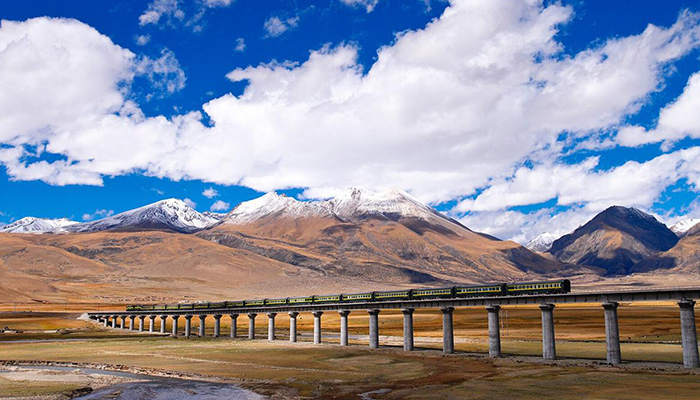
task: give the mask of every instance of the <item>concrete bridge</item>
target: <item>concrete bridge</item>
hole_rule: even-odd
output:
[[[322,337],[322,315],[328,312],[338,312],[340,316],[340,346],[348,346],[348,315],[352,312],[366,312],[369,319],[369,348],[379,348],[379,318],[382,310],[401,310],[403,314],[403,328],[404,350],[410,351],[414,349],[413,314],[417,308],[440,308],[443,316],[443,353],[450,354],[454,352],[453,311],[458,307],[483,307],[487,314],[489,337],[489,357],[501,357],[501,340],[499,318],[500,308],[512,305],[539,305],[542,319],[542,330],[543,360],[556,360],[554,313],[556,304],[583,303],[599,303],[604,310],[607,362],[614,365],[622,362],[617,311],[620,302],[676,301],[679,307],[682,338],[683,360],[685,368],[699,368],[700,364],[694,309],[696,299],[700,298],[700,287],[690,288],[663,288],[655,289],[537,295],[483,297],[456,299],[440,299],[397,301],[386,301],[270,306],[184,310],[173,310],[89,313],[89,317],[113,328],[127,329],[126,320],[129,319],[128,330],[136,330],[135,321],[138,317],[138,331],[145,331],[145,321],[148,317],[148,332],[155,332],[156,319],[160,319],[160,333],[166,333],[166,322],[168,318],[172,319],[172,334],[177,335],[179,331],[179,319],[184,318],[184,336],[191,337],[191,319],[196,316],[200,319],[198,336],[205,337],[205,321],[208,315],[214,318],[214,337],[221,336],[220,321],[223,315],[228,315],[231,319],[230,337],[237,338],[237,319],[242,313],[249,317],[248,339],[255,339],[255,317],[262,312],[268,315],[268,340],[275,340],[275,318],[284,312],[290,317],[290,342],[297,342],[297,316],[303,312],[310,312],[314,317],[314,344],[320,344]]]

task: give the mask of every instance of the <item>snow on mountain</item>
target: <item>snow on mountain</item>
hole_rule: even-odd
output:
[[[677,222],[673,225],[668,228],[678,236],[681,237],[685,235],[685,233],[698,223],[700,223],[700,219],[687,218],[689,219],[684,219]]]
[[[5,233],[36,233],[34,234],[53,232],[53,233],[64,232],[66,227],[74,225],[79,223],[65,218],[55,219],[49,219],[30,217],[25,217],[10,224],[0,227],[0,232]]]
[[[411,196],[406,192],[394,189],[383,192],[375,192],[357,189],[349,189],[339,196],[329,200],[319,201],[301,201],[272,192],[256,199],[241,203],[226,217],[225,222],[229,224],[247,224],[272,215],[295,218],[304,217],[336,217],[346,221],[354,221],[370,216],[382,216],[392,219],[400,217],[415,217],[425,219],[437,218],[453,222],[448,217],[444,216]]]
[[[527,243],[525,247],[532,251],[540,252],[544,252],[548,251],[551,247],[552,243],[558,238],[557,236],[548,232],[546,232],[539,235]]]
[[[200,213],[190,207],[181,200],[175,199],[167,199],[96,221],[72,226],[67,230],[74,232],[86,232],[101,231],[111,229],[170,229],[180,232],[191,233],[211,226],[218,223],[217,219]]]
[[[220,213],[208,211],[206,211],[201,214],[206,217],[215,219],[218,221],[222,220],[224,218],[229,214],[225,213]]]

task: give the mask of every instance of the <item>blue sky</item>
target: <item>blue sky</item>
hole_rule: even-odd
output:
[[[700,7],[693,1],[586,2],[385,0],[274,1],[234,0],[158,0],[146,1],[4,1],[0,9],[0,224],[26,216],[90,219],[172,197],[189,199],[202,212],[218,203],[220,212],[272,189],[303,198],[326,198],[349,186],[378,190],[397,186],[461,219],[469,227],[523,242],[544,231],[564,234],[611,204],[635,206],[671,222],[685,216],[700,217],[696,196],[700,172],[700,116],[700,84],[690,78],[700,71]]]

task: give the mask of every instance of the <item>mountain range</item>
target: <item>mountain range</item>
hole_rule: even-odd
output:
[[[633,208],[613,206],[573,232],[560,238],[545,232],[526,246],[473,231],[400,190],[376,193],[353,188],[332,199],[321,201],[300,201],[274,192],[240,204],[227,214],[199,213],[180,200],[168,199],[96,221],[82,223],[66,220],[45,220],[27,217],[0,228],[0,301],[64,301],[77,298],[87,301],[154,301],[189,298],[216,299],[237,297],[291,295],[410,286],[543,279],[566,276],[580,283],[600,282],[611,276],[697,276],[700,271],[700,228],[688,222],[675,225],[674,232],[651,216]]]

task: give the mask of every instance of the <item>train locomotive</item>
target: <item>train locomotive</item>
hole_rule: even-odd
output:
[[[203,302],[157,305],[128,305],[126,311],[155,311],[217,309],[255,307],[269,307],[293,305],[305,305],[316,304],[372,302],[431,299],[452,299],[482,297],[509,296],[545,294],[556,294],[567,293],[571,291],[571,284],[569,280],[565,280],[513,283],[497,283],[484,285],[413,289],[327,295],[319,295],[296,297],[216,302]]]

